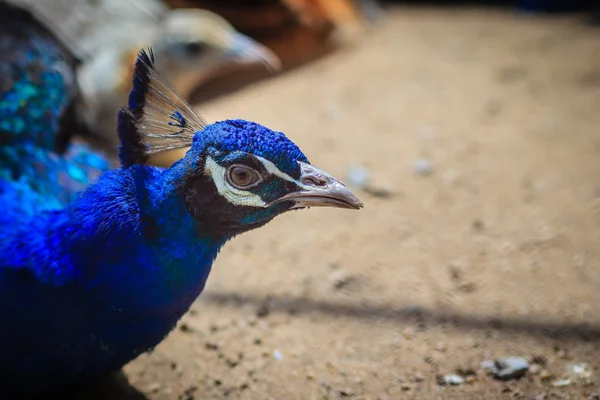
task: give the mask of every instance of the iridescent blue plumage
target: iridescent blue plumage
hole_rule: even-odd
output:
[[[60,156],[43,152],[29,156],[34,164],[17,168],[18,179],[0,179],[0,227],[0,320],[9,321],[10,329],[0,329],[0,384],[7,393],[36,394],[65,389],[91,380],[117,369],[159,343],[172,329],[203,289],[215,258],[223,245],[235,235],[262,226],[284,211],[311,206],[325,205],[358,209],[361,204],[341,183],[308,163],[299,148],[282,134],[252,122],[231,120],[208,125],[155,72],[151,55],[142,52],[137,60],[129,106],[119,113],[119,127],[121,168],[105,173],[79,196],[71,196],[68,202],[53,192],[45,179],[55,172],[45,171],[40,188],[31,176],[39,160],[52,171],[65,171],[70,185],[75,179],[82,183],[92,175],[84,169],[95,167],[100,160],[85,150]],[[190,148],[185,157],[167,170],[145,165],[150,153],[185,147]]]
[[[103,158],[84,145],[70,144],[71,137],[77,128],[75,67],[76,61],[61,43],[49,33],[47,29],[27,12],[0,1],[0,102],[0,180],[19,182],[27,186],[34,192],[44,197],[41,206],[46,207],[62,206],[69,203],[103,171],[108,170],[108,164]]]

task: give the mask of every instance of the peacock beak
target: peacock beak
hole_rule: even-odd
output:
[[[234,57],[241,63],[248,64],[257,63],[261,63],[274,72],[280,70],[282,66],[281,61],[275,53],[263,45],[248,37],[235,31],[231,36],[228,46],[230,53]]]
[[[363,207],[363,203],[347,188],[345,184],[318,168],[310,164],[299,162],[301,169],[301,175],[299,181],[301,190],[287,194],[278,199],[276,203],[283,201],[292,201],[296,204],[291,208],[320,207],[332,207],[358,210]]]

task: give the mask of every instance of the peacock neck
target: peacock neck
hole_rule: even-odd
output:
[[[95,231],[94,240],[86,240],[76,256],[87,265],[83,268],[95,267],[88,287],[95,292],[103,294],[112,307],[124,313],[149,318],[170,316],[177,320],[186,310],[203,289],[213,262],[226,239],[207,237],[200,232],[197,223],[188,211],[180,192],[173,182],[177,181],[177,169],[164,170],[152,167],[137,166],[108,175],[83,197],[77,209],[85,211],[90,226],[85,226],[79,232]],[[116,184],[111,180],[116,180],[117,188],[127,187],[130,189],[114,194],[112,188]],[[106,224],[104,231],[109,233],[98,232],[97,224]]]

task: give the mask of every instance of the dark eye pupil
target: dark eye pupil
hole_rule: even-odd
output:
[[[249,182],[250,178],[250,174],[246,171],[240,171],[236,173],[236,180],[239,182],[244,183]]]
[[[205,46],[201,43],[197,42],[190,42],[185,45],[185,49],[188,54],[192,55],[196,55],[200,53],[204,50]]]
[[[232,181],[235,185],[242,186],[247,186],[253,184],[257,180],[258,176],[255,176],[252,170],[239,166],[235,166],[231,171],[230,176]]]

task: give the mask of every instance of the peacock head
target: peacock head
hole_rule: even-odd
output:
[[[270,49],[239,32],[221,16],[209,11],[200,9],[174,9],[166,13],[160,27],[160,32],[153,44],[154,49],[157,55],[158,70],[177,91],[187,97],[198,85],[212,76],[236,65],[262,64],[273,72],[281,69],[281,61]]]
[[[156,72],[152,52],[141,51],[136,62],[132,89],[129,99],[129,108],[119,112],[120,159],[123,167],[146,163],[151,154],[189,147],[185,156],[169,168],[179,194],[186,203],[188,210],[208,234],[232,236],[259,227],[286,211],[310,207],[325,206],[359,210],[363,205],[342,182],[311,164],[298,147],[282,133],[253,122],[242,120],[227,120],[208,125]]]

